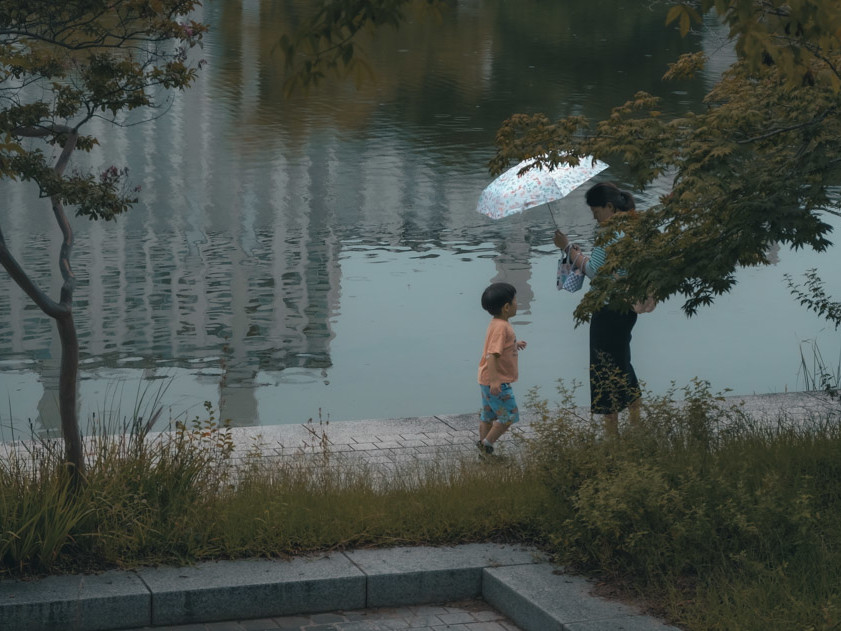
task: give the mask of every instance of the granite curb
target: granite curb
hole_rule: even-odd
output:
[[[48,577],[37,581],[0,581],[0,629],[12,631],[105,631],[337,611],[434,603],[481,598],[525,631],[583,631],[588,630],[667,631],[673,628],[626,605],[592,595],[592,584],[583,578],[567,574],[547,560],[538,550],[524,546],[493,544],[470,544],[447,547],[409,547],[357,550],[279,560],[266,559],[210,562],[187,567],[144,568],[134,571],[111,571],[96,575]]]

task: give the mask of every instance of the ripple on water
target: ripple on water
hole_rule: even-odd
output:
[[[310,371],[304,370],[296,370],[294,369],[281,371],[277,376],[276,381],[277,384],[285,384],[289,385],[302,384],[312,384],[320,382],[318,375]]]

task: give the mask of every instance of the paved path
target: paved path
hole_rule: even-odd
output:
[[[329,464],[331,458],[343,463],[364,463],[368,469],[388,476],[402,464],[415,461],[445,462],[475,455],[478,426],[478,414],[455,414],[413,418],[260,426],[233,429],[236,446],[235,458],[244,458],[249,450],[258,450],[263,457],[312,464]],[[841,409],[840,401],[830,399],[821,393],[783,393],[766,395],[744,395],[727,397],[719,404],[725,409],[738,409],[756,419],[769,419],[774,422],[783,414],[789,420],[794,421],[814,415],[838,414]],[[499,440],[497,450],[500,454],[515,457],[521,452],[522,439],[534,437],[534,423],[540,419],[533,413],[521,409],[521,421]],[[588,409],[580,408],[572,412],[585,423],[588,418]]]
[[[479,418],[474,414],[461,414],[399,419],[389,419],[370,421],[346,421],[329,423],[235,428],[233,432],[236,449],[233,456],[236,460],[247,458],[249,452],[259,452],[261,460],[268,462],[279,461],[310,467],[357,464],[385,478],[391,477],[401,466],[421,462],[444,464],[478,456],[476,445]],[[532,424],[537,418],[524,414],[521,422],[499,441],[497,450],[500,455],[515,457],[522,452],[522,439],[534,435]]]
[[[420,631],[523,631],[512,622],[480,599],[440,605],[426,605],[389,608],[380,608],[235,621],[171,626],[165,628],[171,631],[391,631],[399,630]],[[143,627],[129,631],[159,631],[162,627]]]

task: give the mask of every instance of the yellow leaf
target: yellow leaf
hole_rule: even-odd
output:
[[[675,5],[668,11],[666,19],[666,25],[668,25],[672,22],[680,18],[681,14],[683,13],[683,9],[682,5]]]
[[[694,8],[688,5],[680,4],[674,6],[668,11],[666,19],[666,26],[677,20],[681,36],[686,36],[691,27],[692,21],[701,23],[701,17]]]

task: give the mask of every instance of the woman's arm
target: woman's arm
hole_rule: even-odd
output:
[[[582,270],[585,275],[590,279],[594,278],[599,269],[605,263],[606,253],[603,247],[599,246],[594,247],[589,257],[584,254],[577,245],[571,243],[569,256],[571,261],[574,266]]]

